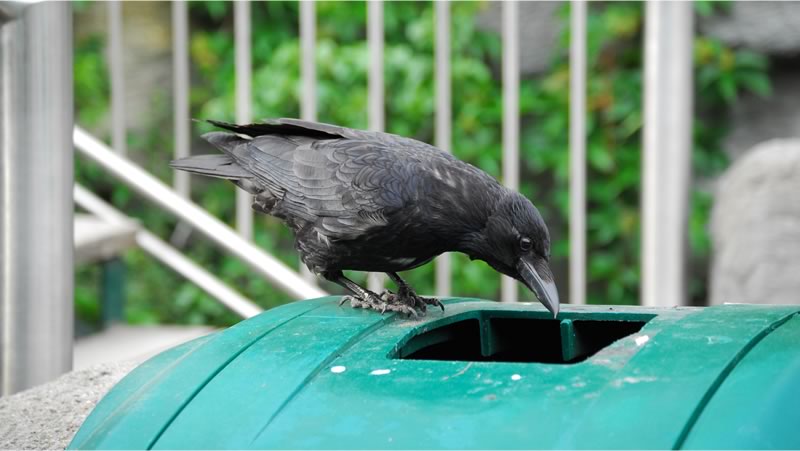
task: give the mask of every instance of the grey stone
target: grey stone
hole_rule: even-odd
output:
[[[100,365],[66,374],[54,381],[13,395],[0,398],[0,449],[65,449],[89,413],[111,387],[137,365],[131,362],[121,362]]]
[[[800,2],[794,1],[736,1],[729,3],[730,11],[726,13],[718,13],[710,17],[700,20],[700,28],[703,33],[717,38],[729,45],[736,46],[741,46],[777,55],[788,55],[800,53]]]
[[[775,138],[800,138],[800,70],[776,73],[771,77],[774,94],[767,98],[754,95],[745,95],[740,101],[735,103],[730,112],[731,130],[725,139],[724,146],[726,153],[733,159],[738,158],[757,144]]]
[[[557,11],[565,3],[560,1],[551,2],[519,2],[520,56],[520,69],[523,75],[537,74],[547,70],[554,55],[558,36],[562,28],[562,21],[556,17]],[[502,2],[494,1],[486,3],[486,9],[479,14],[477,21],[477,26],[482,29],[501,33],[503,28],[502,23]]]
[[[800,303],[800,139],[777,139],[760,144],[737,161],[721,178],[712,212],[711,224],[713,245],[710,303],[715,304],[725,303],[792,304]]]

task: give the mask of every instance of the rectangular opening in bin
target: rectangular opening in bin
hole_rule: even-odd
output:
[[[488,341],[487,352],[492,361],[557,363],[561,361],[560,321],[549,319],[515,318],[489,318],[488,322],[489,328],[487,336]]]
[[[481,341],[480,324],[478,319],[467,319],[436,328],[415,336],[398,350],[398,358],[420,360],[443,360],[476,361],[484,360],[481,353]]]
[[[421,360],[483,361],[570,364],[583,361],[620,339],[637,333],[655,315],[643,314],[627,315],[623,318],[611,316],[605,318],[572,316],[566,319],[556,320],[550,318],[517,316],[511,317],[493,316],[488,312],[480,318],[470,318],[436,327],[414,336],[398,349],[395,358]]]

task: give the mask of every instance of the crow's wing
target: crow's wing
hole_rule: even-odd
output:
[[[401,211],[405,217],[418,213],[417,200],[431,193],[438,180],[457,177],[458,169],[476,170],[437,148],[426,143],[392,134],[366,131],[294,119],[277,119],[254,124],[239,125],[215,121],[208,121],[219,127],[249,138],[218,132],[203,136],[232,157],[278,200],[270,210],[271,214],[290,221],[299,219],[314,225],[318,232],[331,239],[354,239],[375,228],[387,225],[392,214]]]
[[[410,150],[423,152],[427,151],[441,153],[451,159],[455,158],[435,147],[420,141],[389,133],[368,131],[348,128],[324,123],[313,122],[290,118],[281,118],[279,119],[269,119],[259,123],[239,125],[220,121],[208,120],[211,124],[238,134],[254,137],[270,135],[281,136],[299,136],[325,140],[347,139],[373,142],[377,144],[383,144],[389,147],[402,147]]]
[[[314,225],[318,232],[331,239],[342,240],[357,238],[372,229],[387,225],[392,214],[402,210],[404,215],[415,214],[417,199],[428,194],[432,182],[427,171],[432,167],[449,163],[451,156],[435,148],[433,152],[424,145],[411,148],[404,146],[394,146],[380,141],[355,139],[321,139],[305,136],[260,135],[236,146],[231,153],[239,165],[249,172],[279,200],[272,211],[275,216],[291,220],[301,219]]]

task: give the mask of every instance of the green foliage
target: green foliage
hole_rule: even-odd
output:
[[[638,2],[591,3],[589,19],[588,128],[588,192],[589,300],[594,303],[637,303],[639,278],[639,244],[640,150],[642,119],[642,5]],[[520,104],[522,121],[522,192],[535,201],[551,227],[555,265],[563,267],[568,251],[568,122],[569,70],[567,58],[568,30],[566,26],[548,72],[522,79]],[[457,156],[499,177],[501,156],[502,97],[499,73],[502,46],[498,35],[476,29],[475,17],[485,5],[477,2],[453,2],[452,11],[453,150]],[[390,2],[385,4],[385,61],[386,124],[388,131],[432,142],[434,117],[433,53],[434,20],[431,2]],[[367,86],[366,5],[362,2],[317,2],[317,59],[318,120],[359,128],[367,128]],[[725,128],[724,112],[744,90],[769,96],[765,57],[729,47],[702,35],[695,42],[697,118],[695,122],[693,166],[697,178],[711,177],[726,166],[720,144]],[[301,94],[297,2],[253,2],[253,109],[255,118],[298,116]],[[191,2],[192,117],[233,120],[235,82],[231,2]],[[128,320],[135,322],[231,323],[236,319],[199,290],[137,250],[129,254]],[[82,125],[98,125],[108,113],[108,84],[99,37],[91,37],[76,45],[76,101]],[[267,308],[290,300],[237,261],[222,254],[201,237],[193,235],[183,250],[199,263]],[[166,181],[171,177],[166,162],[170,159],[172,144],[167,91],[154,97],[154,113],[149,131],[130,133],[129,151],[134,158]],[[147,205],[88,163],[78,162],[77,177],[163,237],[169,237],[178,224],[169,216]],[[458,255],[453,258],[454,294],[497,298],[499,289],[498,275],[485,264]],[[233,187],[223,182],[194,178],[192,198],[215,215],[232,224],[234,215]],[[276,220],[258,216],[255,241],[293,267],[298,262],[288,230]],[[709,245],[706,226],[710,204],[710,195],[695,189],[690,220],[690,242],[696,259],[707,259]],[[433,292],[432,264],[405,275],[422,292]],[[77,292],[79,305],[90,306],[95,292],[84,285],[92,281],[91,273],[82,270]],[[691,284],[696,297],[704,296],[704,274],[694,274]],[[700,14],[717,6],[702,1],[695,6]],[[210,129],[206,124],[195,123],[194,137]],[[568,24],[568,8],[559,12],[561,22]],[[96,315],[90,307],[83,307],[88,317]]]
[[[642,104],[642,63],[641,40],[643,20],[641,3],[618,2],[592,6],[588,24],[589,62],[587,99],[588,103],[588,207],[589,301],[593,303],[635,303],[638,296],[640,240],[639,200],[640,196]],[[725,129],[724,109],[737,100],[739,92],[749,91],[762,95],[770,94],[765,57],[747,51],[732,49],[711,38],[700,36],[695,42],[696,98],[693,168],[695,178],[704,179],[718,173],[727,165],[720,145]],[[568,29],[561,40],[563,50],[556,58],[549,73],[533,82],[532,97],[523,103],[523,112],[530,114],[523,136],[523,148],[533,179],[541,181],[551,177],[549,192],[531,191],[532,199],[552,199],[557,211],[546,214],[549,220],[556,216],[567,222],[568,207],[567,188],[568,154],[563,150],[567,148],[569,66],[567,61]],[[706,260],[710,249],[706,225],[711,203],[709,194],[695,189],[692,195],[689,233],[694,259]],[[705,273],[692,273],[693,297],[704,298]],[[558,255],[565,256],[568,250],[568,242],[563,237],[554,245]]]

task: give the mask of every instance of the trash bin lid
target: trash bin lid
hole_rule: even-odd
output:
[[[743,424],[759,409],[790,409],[797,419],[800,403],[786,405],[791,390],[796,400],[800,360],[798,306],[725,305],[706,308],[654,308],[607,306],[565,306],[556,321],[537,303],[504,304],[465,298],[448,299],[445,314],[433,309],[423,318],[413,319],[338,306],[338,296],[288,304],[156,356],[129,374],[100,402],[75,437],[69,448],[429,448],[653,448],[735,446],[729,428],[713,426],[718,416],[733,424]],[[800,446],[794,425],[784,421],[768,431],[792,435],[778,444],[788,448]],[[748,446],[761,447],[767,443],[752,435]],[[764,422],[775,420],[769,412],[755,417]],[[757,395],[768,388],[769,403]]]

